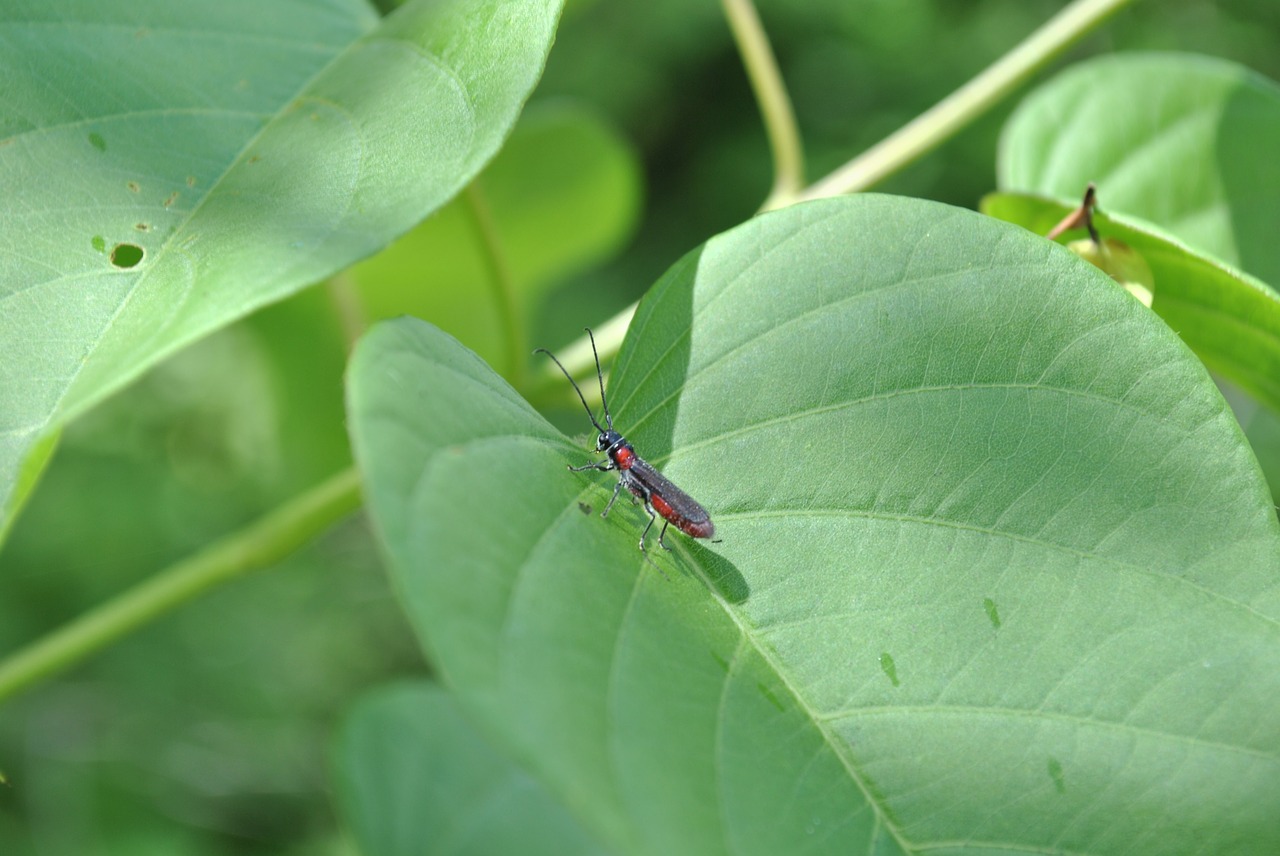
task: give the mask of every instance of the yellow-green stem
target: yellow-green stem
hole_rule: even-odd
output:
[[[368,324],[355,281],[349,272],[342,272],[330,278],[324,286],[337,316],[348,354],[352,350]]]
[[[761,210],[778,207],[795,198],[803,186],[803,150],[792,106],[774,55],[755,8],[749,0],[722,0],[722,4],[760,108],[774,163],[774,184]]]
[[[637,305],[633,304],[602,324],[593,328],[593,333],[602,365],[607,366],[618,352]],[[589,339],[585,334],[567,346],[557,352],[557,357],[573,377],[594,379],[595,364]],[[532,400],[541,400],[552,390],[573,400],[573,393],[564,383],[562,375],[550,360],[546,360],[538,374],[533,388],[527,395]],[[583,385],[583,391],[588,403],[598,404],[598,386],[593,382]]]
[[[504,338],[508,346],[505,376],[516,389],[522,389],[528,354],[528,348],[523,336],[515,290],[514,276],[501,241],[497,226],[480,185],[480,179],[475,179],[465,190],[464,199],[483,249],[482,255],[489,274],[489,278]]]
[[[944,100],[865,152],[800,193],[793,201],[816,199],[864,190],[904,167],[945,141],[984,113],[1068,47],[1133,0],[1075,0],[1011,51]]]
[[[211,545],[0,661],[0,702],[39,681],[70,667],[148,622],[172,610],[214,586],[254,570],[272,566],[308,542],[360,505],[360,486],[357,472],[350,468],[277,509],[246,528]]]

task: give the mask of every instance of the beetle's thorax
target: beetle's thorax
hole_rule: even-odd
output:
[[[606,453],[611,461],[621,470],[629,469],[636,458],[634,450],[630,443],[619,433],[609,429],[598,436],[597,449]]]

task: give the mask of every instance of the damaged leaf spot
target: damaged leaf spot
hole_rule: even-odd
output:
[[[123,243],[116,245],[112,250],[110,258],[113,265],[123,269],[133,268],[141,262],[144,252],[141,247],[133,244]]]

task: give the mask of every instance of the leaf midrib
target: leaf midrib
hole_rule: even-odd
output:
[[[890,817],[885,807],[877,800],[867,782],[859,771],[846,742],[838,738],[795,685],[771,648],[757,637],[753,627],[740,612],[725,599],[702,565],[693,559],[682,545],[680,550],[707,591],[737,628],[742,637],[775,675],[839,761],[862,794],[866,803],[875,813],[878,821],[889,833],[904,852],[911,853],[914,849]],[[721,727],[717,718],[717,731]]]

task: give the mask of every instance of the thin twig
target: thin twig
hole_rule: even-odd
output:
[[[945,99],[873,147],[804,190],[796,201],[824,198],[864,190],[904,167],[951,137],[1013,91],[1065,49],[1133,0],[1076,0],[1011,51]]]
[[[39,681],[67,669],[152,620],[167,613],[217,585],[255,570],[275,565],[360,505],[359,474],[349,468],[245,528],[216,542],[0,661],[0,702]]]
[[[483,248],[482,256],[489,273],[489,279],[507,348],[506,378],[516,389],[524,389],[523,380],[528,357],[528,349],[523,335],[519,306],[516,299],[514,277],[493,216],[477,178],[469,184],[464,193],[465,207],[469,213]]]
[[[722,0],[722,4],[758,102],[772,154],[774,167],[774,184],[761,210],[769,210],[789,204],[800,193],[804,183],[803,150],[793,109],[770,45],[755,8],[749,0]]]

